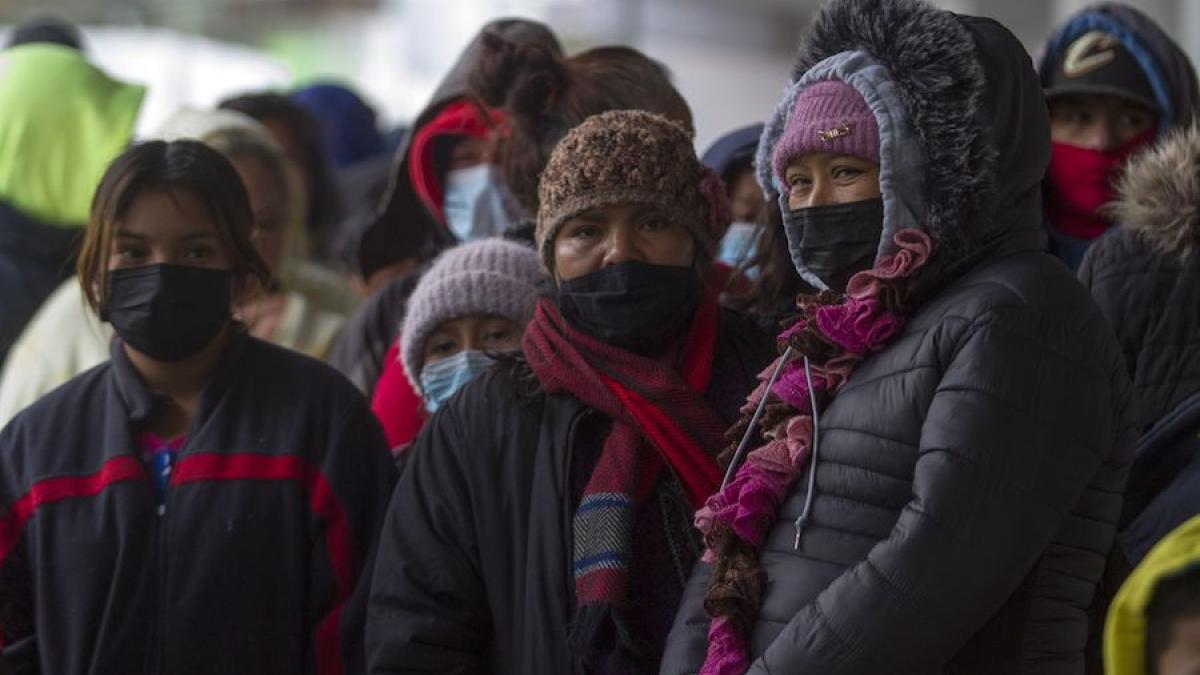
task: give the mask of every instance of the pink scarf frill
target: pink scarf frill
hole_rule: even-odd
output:
[[[813,429],[812,402],[801,354],[793,354],[770,392],[798,412],[762,434],[767,443],[749,453],[730,482],[710,498],[695,516],[695,525],[710,543],[718,527],[728,527],[737,538],[758,552],[796,478],[801,474],[810,456]],[[897,232],[893,240],[899,250],[880,259],[875,267],[851,277],[842,303],[817,307],[812,319],[803,318],[778,336],[782,344],[800,332],[814,328],[828,342],[839,347],[837,354],[823,363],[810,363],[814,393],[834,397],[857,366],[869,355],[883,349],[902,327],[904,318],[887,310],[880,296],[896,285],[886,283],[909,279],[929,260],[932,248],[930,237],[920,230],[908,229]],[[715,616],[710,623],[708,652],[700,675],[742,675],[751,665],[746,635],[740,634],[729,617]],[[742,409],[744,415],[752,414],[766,394],[767,381],[778,364],[779,359],[759,375],[760,383]],[[708,547],[702,559],[712,564],[720,553]]]

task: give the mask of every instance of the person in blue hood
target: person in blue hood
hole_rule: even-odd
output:
[[[332,82],[318,82],[299,89],[290,94],[291,99],[306,109],[320,124],[322,137],[328,157],[337,168],[341,169],[374,157],[386,151],[384,140],[377,126],[376,111],[351,89],[346,86]]]
[[[1130,156],[1154,143],[1172,129],[1188,123],[1197,112],[1200,95],[1196,74],[1186,54],[1149,17],[1128,5],[1107,2],[1090,5],[1072,16],[1052,34],[1037,63],[1051,116],[1052,157],[1043,186],[1050,250],[1075,270],[1092,242],[1113,224],[1102,208],[1115,198],[1113,184]]]

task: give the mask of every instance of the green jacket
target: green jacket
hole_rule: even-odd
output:
[[[0,199],[44,224],[81,228],[88,220],[92,196],[107,165],[128,146],[146,88],[113,79],[90,63],[81,52],[61,46],[41,43],[20,45],[0,52]]]

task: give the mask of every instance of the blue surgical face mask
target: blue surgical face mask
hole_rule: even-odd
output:
[[[474,350],[464,350],[450,357],[428,364],[421,369],[420,382],[427,411],[433,413],[464,385],[489,368],[495,362],[492,358],[482,352]]]
[[[519,219],[514,203],[492,165],[483,164],[468,168],[449,171],[446,177],[443,208],[448,227],[458,240],[463,242],[501,235],[509,225]]]
[[[748,263],[755,256],[758,240],[765,226],[748,222],[733,222],[720,242],[717,256],[718,260],[736,269]],[[753,270],[745,270],[749,276],[753,276]]]

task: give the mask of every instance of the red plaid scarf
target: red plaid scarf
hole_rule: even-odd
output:
[[[677,363],[637,355],[595,340],[570,326],[550,300],[543,298],[524,338],[524,354],[547,393],[569,393],[588,406],[612,418],[613,426],[580,501],[574,520],[574,564],[577,612],[571,637],[576,649],[587,651],[600,624],[625,606],[628,591],[635,507],[651,494],[666,461],[678,477],[695,509],[720,487],[721,474],[715,459],[723,446],[725,425],[703,398],[709,382],[717,335],[718,307],[711,297],[704,298],[699,307]]]

